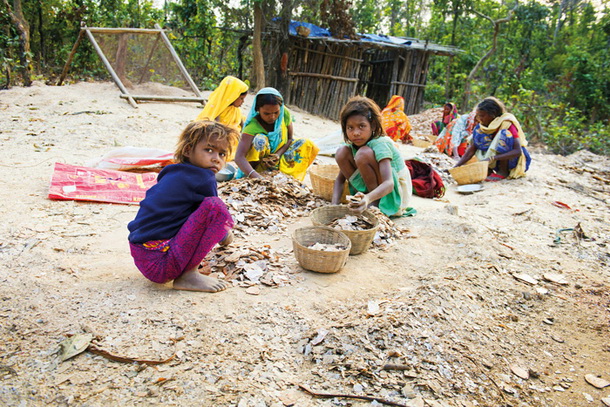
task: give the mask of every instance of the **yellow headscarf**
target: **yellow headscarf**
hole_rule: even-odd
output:
[[[527,141],[524,133],[519,122],[513,114],[509,113],[505,113],[500,116],[496,117],[488,126],[484,126],[480,124],[479,128],[482,133],[489,134],[493,134],[500,130],[504,130],[509,128],[512,124],[516,127],[518,131],[519,139],[521,146],[526,147],[527,145]]]
[[[239,98],[240,95],[248,90],[248,85],[236,77],[230,76],[226,76],[221,82],[217,88],[211,93],[205,106],[201,113],[197,116],[196,120],[215,120],[241,131],[241,125],[243,118],[240,108],[231,105]]]

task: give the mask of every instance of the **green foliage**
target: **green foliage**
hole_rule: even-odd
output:
[[[245,16],[242,10],[241,18],[231,18],[236,14],[224,5],[225,3],[219,0],[184,0],[180,3],[171,3],[172,20],[168,21],[168,25],[172,30],[172,43],[178,54],[183,56],[183,62],[200,88],[207,89],[213,89],[223,77],[230,74],[239,76],[239,65],[238,54],[241,43],[243,50],[242,58],[243,70],[242,78],[248,76],[246,67],[250,67],[252,58],[251,51],[245,48],[245,44],[250,40],[243,34],[217,28],[217,20],[213,9],[224,6],[223,23],[227,26],[237,24]]]
[[[521,121],[530,140],[547,143],[550,149],[563,155],[584,147],[599,154],[609,154],[610,80],[610,11],[592,0],[573,0],[562,4],[567,7],[559,17],[560,3],[527,0],[518,5],[511,20],[501,24],[495,52],[483,65],[470,85],[470,106],[460,106],[460,112],[468,111],[480,99],[492,94],[504,101]],[[284,2],[277,0],[242,0],[238,8],[223,0],[176,0],[165,2],[163,9],[154,8],[152,0],[46,0],[40,2],[22,1],[24,15],[30,26],[31,52],[35,77],[52,79],[60,73],[78,35],[81,21],[89,26],[152,28],[155,22],[170,29],[168,36],[194,80],[201,88],[211,89],[227,74],[248,78],[252,59],[251,38],[247,33],[253,26],[252,5],[254,1],[260,2],[267,22],[278,14]],[[358,32],[375,33],[414,37],[445,45],[454,45],[464,51],[451,58],[449,76],[447,76],[447,57],[433,56],[428,67],[426,102],[438,105],[448,100],[460,101],[468,75],[492,45],[493,24],[472,10],[476,10],[494,20],[506,17],[515,3],[490,0],[435,0],[431,3],[393,0],[353,0],[350,12]],[[4,3],[0,3],[0,86],[6,86],[20,69],[19,38]],[[110,78],[91,45],[86,39],[81,42],[70,69],[71,79]],[[320,25],[321,0],[307,0],[294,4],[293,18]]]
[[[435,105],[441,105],[445,103],[445,87],[438,83],[427,84],[425,91],[425,99],[426,101]]]
[[[551,152],[564,155],[570,154],[579,150],[586,149],[594,153],[604,155],[610,155],[610,127],[608,123],[598,122],[590,124],[585,114],[578,109],[569,107],[562,103],[548,103],[547,98],[531,90],[519,89],[520,90],[507,101],[509,110],[518,117],[530,141],[545,143]]]
[[[16,59],[15,54],[18,47],[18,37],[12,25],[10,17],[4,5],[0,3],[0,27],[4,27],[0,32],[0,89],[9,85],[10,72],[20,68]]]
[[[351,12],[352,18],[356,25],[356,31],[360,33],[377,33],[380,24],[381,16],[380,1],[372,0],[355,0]]]

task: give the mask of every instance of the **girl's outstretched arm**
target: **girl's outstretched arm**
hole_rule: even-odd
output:
[[[460,159],[455,166],[456,167],[463,165],[468,161],[474,156],[476,152],[476,148],[474,144],[475,143],[471,143],[467,148],[464,154]]]
[[[244,133],[243,132],[238,145],[235,157],[235,162],[244,174],[248,177],[257,178],[261,178],[261,175],[256,172],[246,158],[246,155],[252,145],[252,143],[254,136]]]
[[[287,127],[287,140],[285,144],[274,153],[278,156],[278,160],[289,148],[292,143],[293,137],[293,125],[291,122]]]
[[[515,138],[514,140],[513,149],[505,153],[494,156],[493,159],[497,161],[509,160],[515,158],[519,157],[522,153],[521,145],[520,142],[519,138]]]

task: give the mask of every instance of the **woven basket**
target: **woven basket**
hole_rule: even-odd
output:
[[[339,173],[339,167],[335,165],[316,165],[310,167],[309,172],[312,187],[314,194],[330,202],[332,199],[334,183]],[[348,193],[348,184],[347,181],[344,185],[344,189],[341,200],[342,203],[346,203],[345,197]]]
[[[483,181],[487,177],[488,173],[488,161],[479,161],[474,163],[461,166],[449,169],[450,173],[454,179],[459,185],[472,184],[477,183]]]
[[[295,230],[292,237],[294,254],[299,264],[305,269],[321,273],[334,273],[340,271],[346,264],[351,246],[351,242],[346,235],[332,228],[320,226],[315,226],[311,227],[306,227]],[[336,251],[329,251],[315,250],[308,247],[316,243],[331,244],[341,244],[346,246],[346,250]]]
[[[364,230],[341,230],[341,232],[347,236],[351,242],[351,246],[350,255],[356,255],[365,252],[370,246],[379,227],[379,222],[377,218],[371,211],[365,210],[361,215],[374,226],[370,229]],[[336,219],[341,218],[348,214],[354,214],[348,210],[347,206],[339,205],[332,205],[321,207],[314,210],[310,215],[310,219],[315,226],[327,226]]]
[[[422,148],[426,148],[432,145],[432,143],[431,142],[427,140],[423,140],[416,137],[415,136],[412,140],[413,146]]]

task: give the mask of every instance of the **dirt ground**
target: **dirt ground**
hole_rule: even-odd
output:
[[[282,265],[273,284],[238,281],[226,291],[216,294],[183,292],[149,282],[134,268],[127,244],[127,223],[135,217],[138,206],[49,200],[47,195],[54,162],[83,165],[120,146],[151,147],[172,151],[180,131],[201,109],[195,104],[142,103],[137,110],[129,106],[112,83],[81,83],[59,87],[36,83],[31,87],[0,91],[0,142],[2,147],[0,211],[0,405],[66,405],[101,406],[125,405],[277,407],[284,406],[373,406],[388,403],[399,406],[595,406],[610,405],[610,387],[599,389],[585,381],[586,374],[610,381],[610,160],[584,151],[565,157],[545,154],[543,148],[533,149],[533,164],[526,178],[484,185],[482,192],[462,196],[449,181],[445,197],[436,200],[413,197],[417,216],[395,220],[410,233],[385,249],[376,248],[348,260],[346,267],[337,274],[319,274],[300,269],[291,252],[291,231],[311,223],[307,216],[285,218],[280,229],[237,234],[233,247],[267,245],[277,252]],[[90,350],[60,363],[58,345],[73,334],[93,333],[96,346],[116,356],[157,361],[171,360],[156,365],[116,361]],[[295,110],[295,135],[317,139],[339,129],[338,123]],[[437,111],[410,117],[417,131],[424,133]],[[445,162],[439,156],[411,146],[403,148],[404,155]],[[557,231],[579,225],[583,232]],[[305,388],[329,397],[312,396]],[[244,113],[253,100],[249,94]]]

